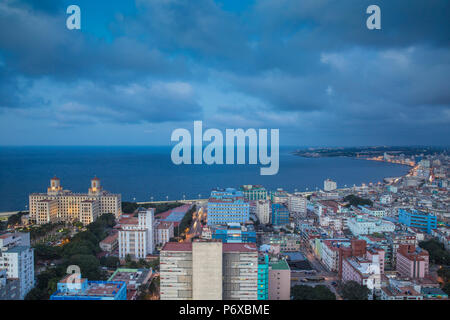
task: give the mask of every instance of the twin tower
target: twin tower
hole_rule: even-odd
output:
[[[63,191],[63,187],[61,185],[60,180],[59,178],[55,176],[50,181],[50,187],[48,187],[47,192],[50,195],[56,195],[62,192]],[[91,195],[99,195],[102,191],[101,182],[100,184],[100,179],[96,177],[94,177],[91,181],[91,186],[89,189],[88,194]]]

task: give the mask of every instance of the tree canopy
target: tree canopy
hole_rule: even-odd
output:
[[[323,285],[318,285],[314,287],[305,285],[295,285],[291,290],[291,294],[294,300],[336,300],[336,296],[327,286]]]
[[[347,282],[343,283],[341,287],[342,297],[347,300],[368,300],[368,296],[370,292],[370,290],[365,286],[361,285],[355,281],[345,281]]]

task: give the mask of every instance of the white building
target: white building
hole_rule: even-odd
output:
[[[162,221],[156,226],[155,231],[155,244],[158,246],[163,246],[165,243],[170,241],[170,239],[174,237],[174,225],[172,222]]]
[[[148,254],[152,254],[154,250],[154,208],[147,209],[143,208],[138,208],[138,218],[134,217],[123,219],[119,222],[120,224],[118,242],[119,240],[119,257],[123,259],[128,255],[138,259],[145,258]]]
[[[390,194],[385,194],[380,197],[380,203],[383,204],[390,204],[392,201],[392,195]]]
[[[20,287],[19,292],[20,299],[24,299],[27,293],[35,286],[34,273],[34,249],[30,247],[30,238],[29,233],[8,233],[0,236],[0,269],[6,269],[6,273],[7,279],[18,279],[19,285]]]
[[[256,215],[258,218],[261,224],[268,224],[270,223],[271,211],[270,201],[268,200],[260,200],[256,201]]]
[[[291,214],[295,217],[295,216],[302,217],[306,215],[307,211],[307,200],[304,196],[294,194],[294,195],[289,196],[288,205],[288,209]]]
[[[337,189],[337,185],[336,182],[329,179],[328,179],[324,181],[324,191],[332,191],[336,189]]]
[[[365,235],[369,235],[375,233],[391,232],[395,231],[395,224],[389,221],[383,220],[378,218],[359,215],[358,216],[348,219],[347,224],[349,229],[354,236]]]
[[[387,214],[386,210],[384,208],[378,207],[370,207],[362,206],[361,209],[362,212],[368,214],[372,216],[381,218],[386,216]]]
[[[50,181],[50,186],[47,190],[47,193],[34,193],[29,196],[30,219],[36,221],[37,224],[44,224],[52,222],[63,221],[71,222],[75,221],[79,221],[84,224],[88,224],[94,221],[99,216],[106,213],[113,213],[117,220],[121,214],[121,195],[110,193],[102,189],[99,179],[95,177],[91,181],[91,188],[89,188],[88,193],[74,193],[68,190],[63,190],[59,178],[54,177]]]

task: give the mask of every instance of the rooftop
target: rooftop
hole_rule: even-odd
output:
[[[273,262],[269,262],[269,265],[272,270],[290,270],[288,263],[284,260],[278,260],[280,261]]]

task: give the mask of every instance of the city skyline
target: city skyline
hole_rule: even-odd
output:
[[[207,128],[280,128],[280,145],[337,146],[372,145],[447,145],[450,132],[450,99],[446,85],[450,68],[450,23],[445,15],[450,6],[447,1],[436,1],[432,7],[421,1],[409,1],[408,5],[393,1],[375,1],[382,11],[382,30],[367,30],[365,9],[374,1],[349,1],[338,3],[331,1],[222,1],[202,0],[194,3],[179,1],[123,1],[119,4],[102,1],[75,1],[81,8],[81,30],[69,30],[65,27],[66,9],[74,1],[53,1],[10,0],[0,3],[0,29],[9,31],[0,33],[0,145],[170,145],[170,135],[173,130],[192,126],[193,121],[202,120]]]

